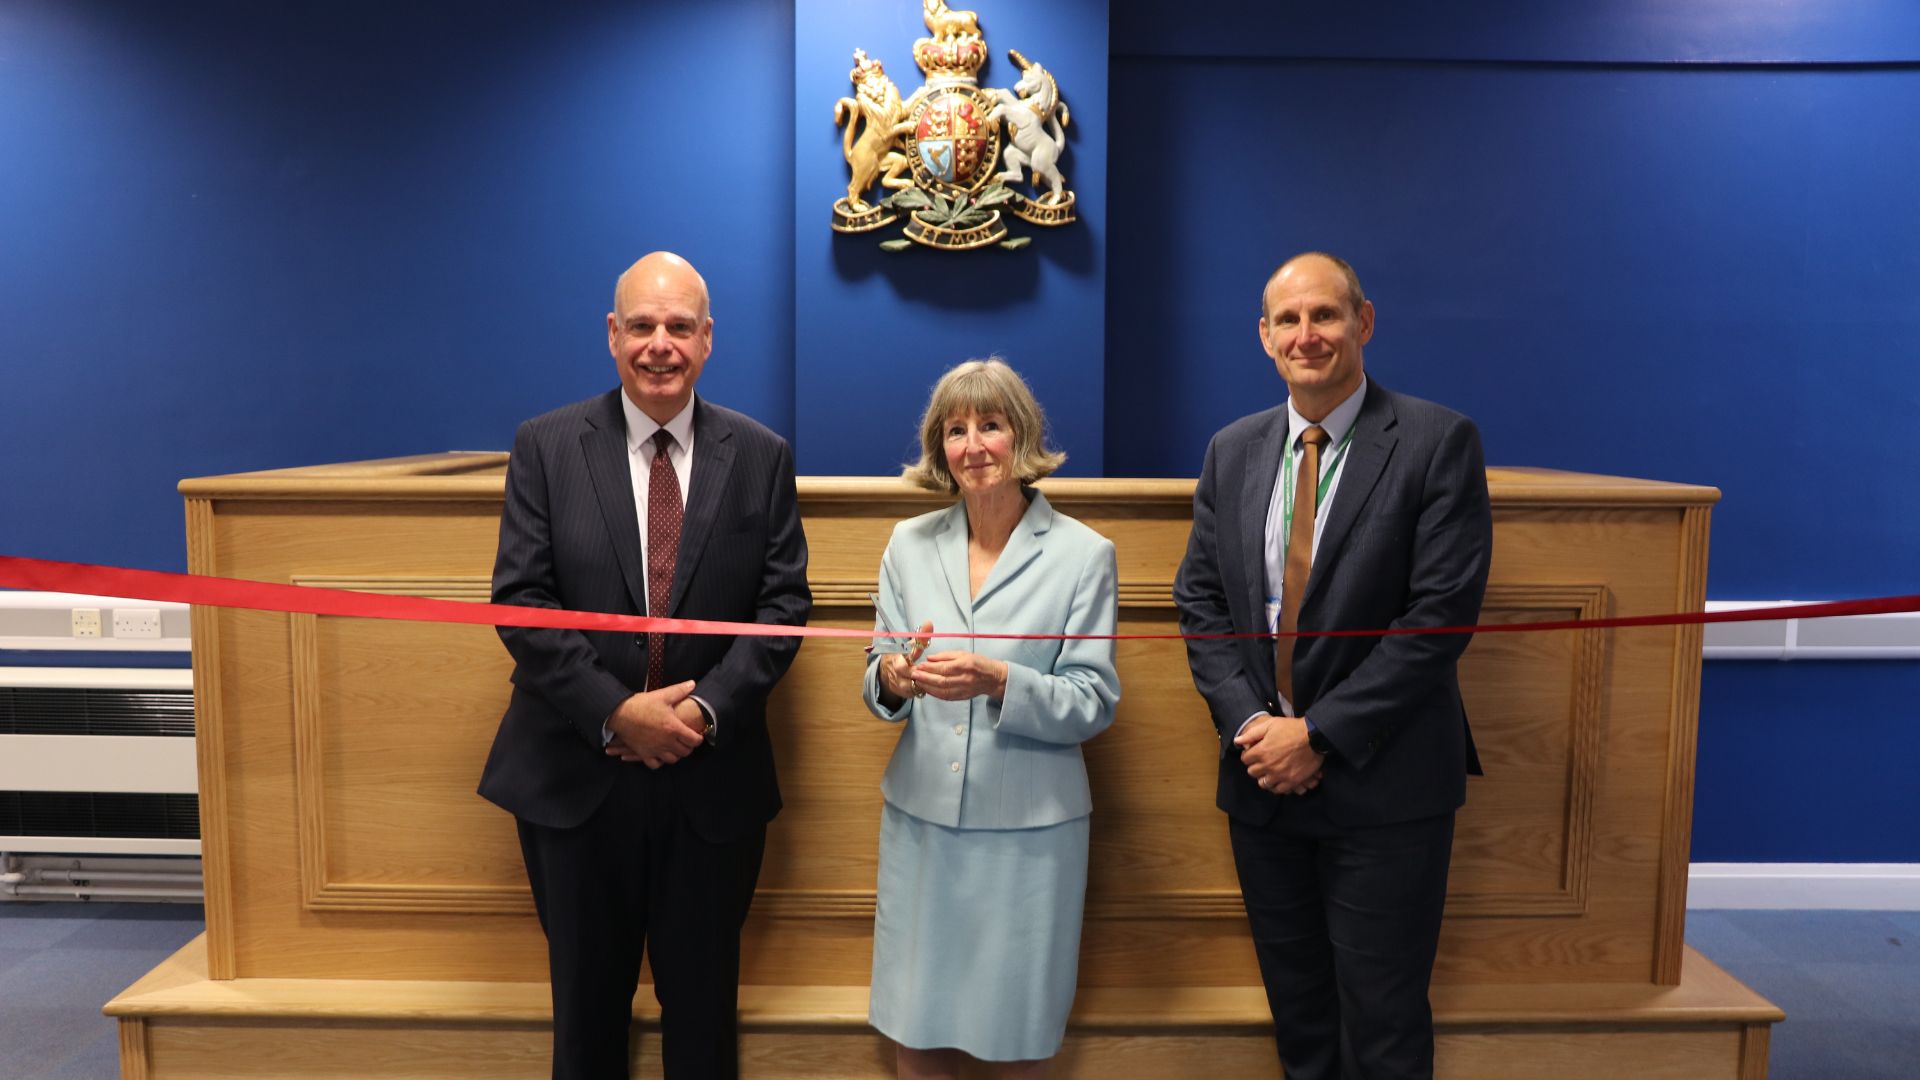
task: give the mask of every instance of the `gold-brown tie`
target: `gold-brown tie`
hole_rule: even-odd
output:
[[[1283,635],[1298,631],[1299,615],[1311,568],[1322,449],[1330,440],[1323,427],[1312,425],[1302,435],[1303,444],[1294,490],[1293,506],[1284,562],[1281,609],[1278,629]],[[1277,687],[1290,706],[1294,704],[1292,672],[1293,650],[1298,638],[1283,637],[1276,639],[1275,674]]]

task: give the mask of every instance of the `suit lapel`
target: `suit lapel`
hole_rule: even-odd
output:
[[[1050,527],[1052,519],[1052,511],[1044,495],[1036,491],[1021,519],[1011,533],[1007,544],[973,602],[975,606],[984,605],[991,595],[1005,585],[1027,565],[1041,554],[1043,537]]]
[[[964,504],[956,504],[946,513],[935,539],[942,572],[953,598],[955,608],[966,617],[968,633],[972,631],[972,605],[968,553],[968,532]]]
[[[1352,440],[1314,556],[1314,572],[1310,573],[1306,594],[1302,599],[1303,610],[1322,591],[1329,574],[1319,572],[1319,567],[1331,565],[1362,512],[1399,439],[1395,431],[1397,420],[1383,388],[1375,383],[1370,385],[1355,424]]]
[[[643,560],[624,418],[615,394],[622,392],[616,390],[598,400],[585,417],[590,428],[581,435],[582,449],[598,504],[610,536],[620,571],[635,611],[646,612]]]
[[[1265,556],[1267,520],[1288,438],[1288,412],[1283,406],[1273,411],[1272,422],[1262,436],[1249,446],[1246,469],[1243,479],[1239,512],[1243,517],[1242,569],[1247,610],[1262,618],[1266,610]],[[1262,633],[1271,628],[1263,622],[1256,628]]]
[[[723,417],[695,396],[693,433],[694,455],[673,582],[667,616],[678,610],[694,571],[711,535],[725,488],[730,479],[736,449],[732,441],[733,430]]]

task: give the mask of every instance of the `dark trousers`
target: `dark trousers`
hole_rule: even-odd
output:
[[[764,827],[734,844],[709,843],[690,829],[674,797],[672,779],[634,763],[599,808],[579,828],[555,829],[519,821],[519,836],[540,920],[548,939],[554,1015],[554,1080],[627,1080],[631,1010],[643,953],[650,955],[655,995],[661,1007],[661,1051],[667,1080],[729,1080],[737,1076],[737,1004],[740,933],[751,902],[764,851]]]
[[[1272,1015],[1280,1058],[1289,1080],[1425,1080],[1433,1075],[1433,1032],[1428,993],[1444,904],[1455,815],[1363,828],[1341,828],[1327,821],[1317,796],[1290,797],[1270,825],[1261,829],[1230,820],[1231,844]]]

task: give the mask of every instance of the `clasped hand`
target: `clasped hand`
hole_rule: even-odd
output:
[[[1007,662],[964,651],[947,651],[929,656],[915,669],[914,678],[920,689],[926,694],[943,700],[958,701],[980,696],[998,699],[1004,697],[1008,671]]]
[[[605,753],[626,762],[641,762],[652,770],[677,762],[704,743],[705,719],[698,704],[691,696],[696,682],[689,680],[671,686],[632,695],[621,704],[607,721],[613,737],[605,746]]]
[[[883,691],[895,699],[929,696],[944,700],[959,701],[982,695],[995,698],[1004,697],[1008,668],[1006,662],[963,651],[947,651],[922,657],[934,628],[930,620],[920,626],[906,653],[883,655],[880,659],[879,675]]]
[[[1277,794],[1304,794],[1318,786],[1322,777],[1323,759],[1310,747],[1305,718],[1262,715],[1250,720],[1233,741],[1241,750],[1241,763],[1262,789]]]

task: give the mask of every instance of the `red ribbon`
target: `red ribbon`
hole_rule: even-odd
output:
[[[443,623],[628,632],[872,639],[872,630],[651,617],[400,596],[0,555],[0,587],[291,613]],[[1801,604],[1777,605],[1717,611],[1460,626],[1300,631],[1282,637],[1346,637],[1525,632],[1767,621],[1920,611],[1920,594]],[[1187,634],[1172,633],[1093,635],[1061,634],[959,633],[934,632],[940,638],[1040,640],[1150,640],[1268,638],[1274,633]]]

